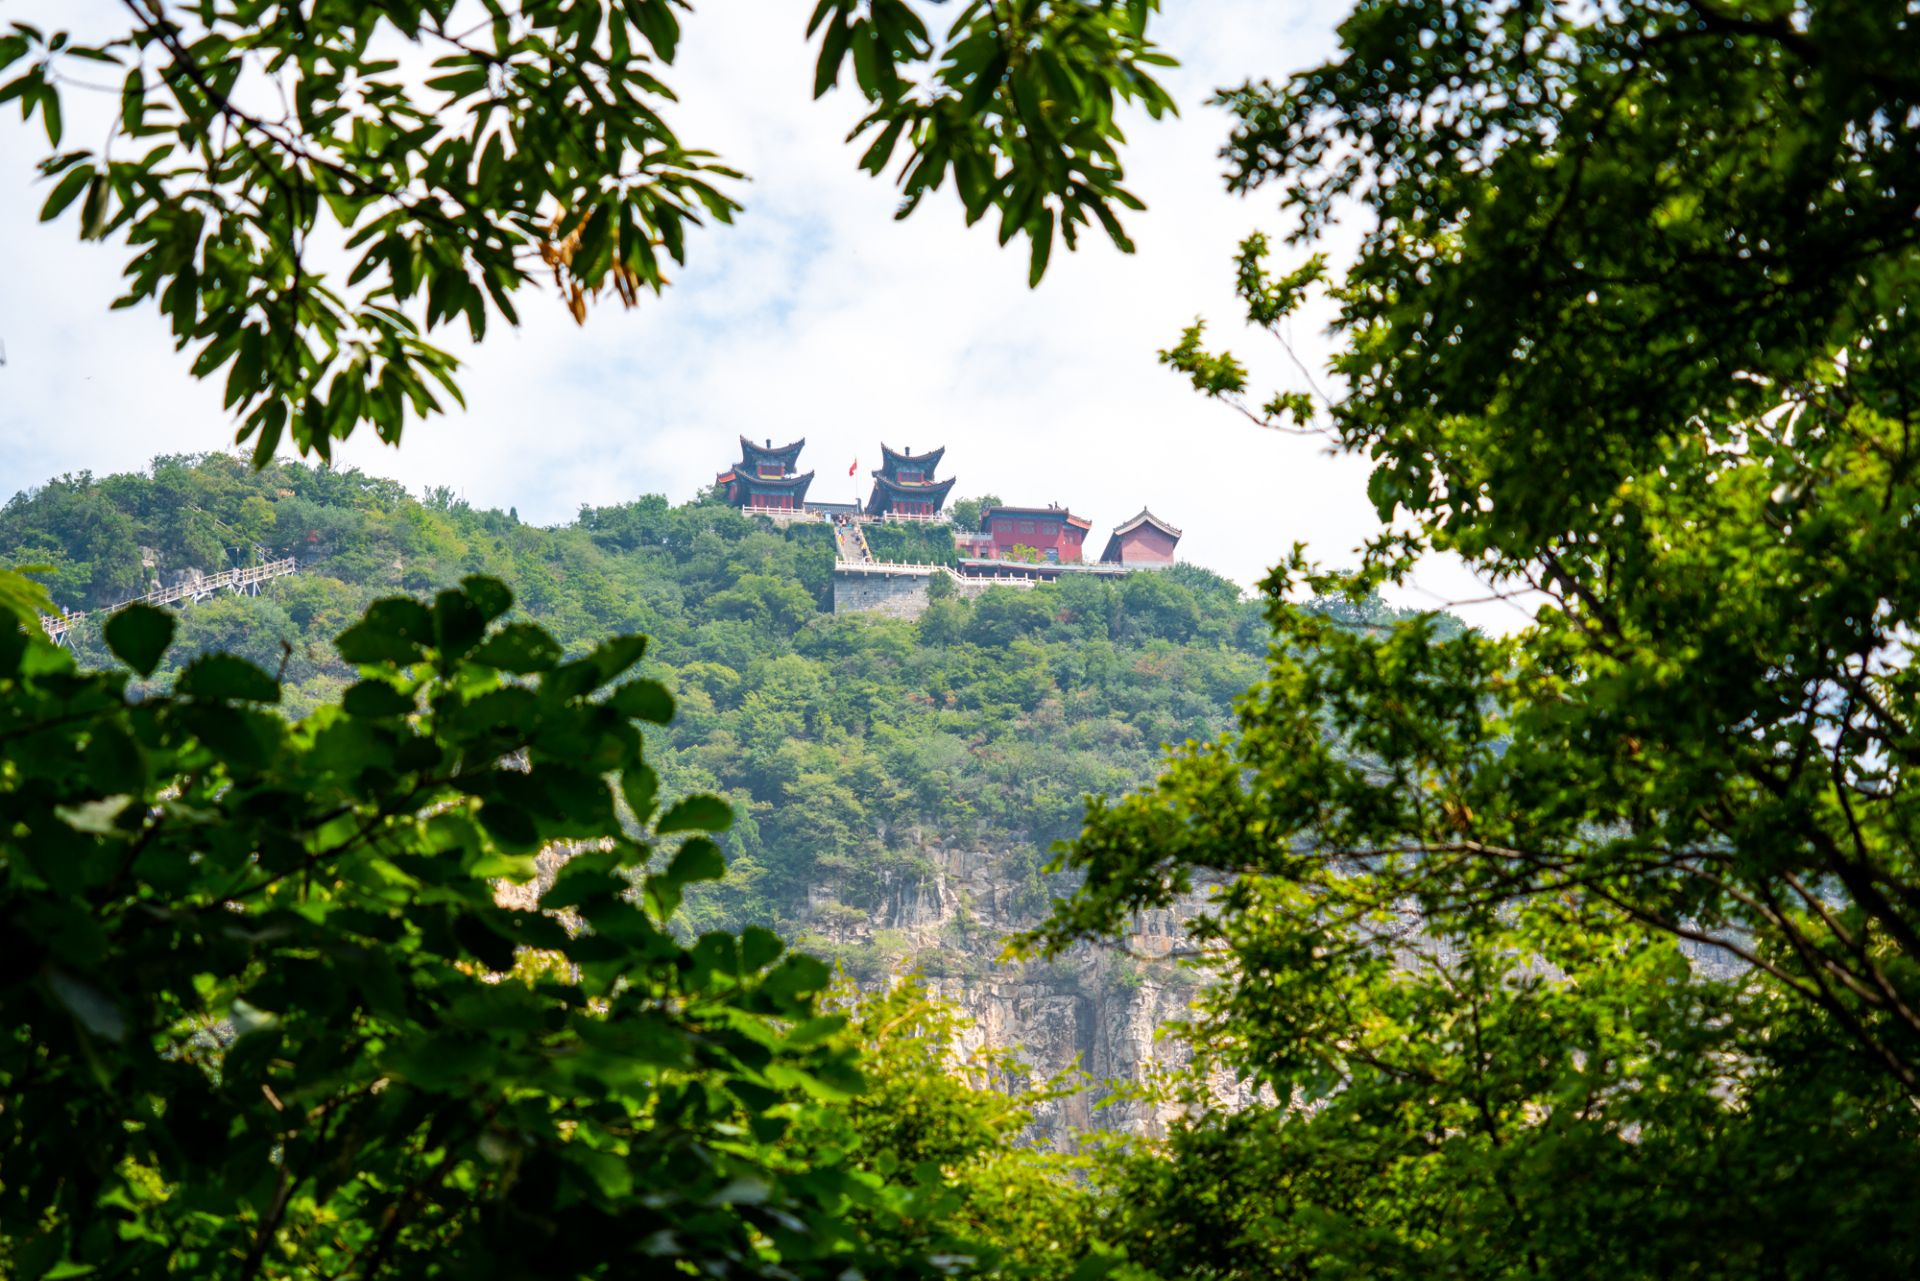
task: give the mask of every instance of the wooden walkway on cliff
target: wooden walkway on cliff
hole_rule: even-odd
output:
[[[57,616],[42,616],[42,624],[48,637],[58,643],[64,643],[72,629],[96,614],[110,614],[133,603],[161,606],[184,602],[198,602],[225,590],[256,596],[262,583],[297,572],[297,563],[292,557],[259,565],[234,569],[218,574],[198,577],[121,602],[101,611],[68,613]]]

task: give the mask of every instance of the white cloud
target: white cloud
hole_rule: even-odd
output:
[[[684,498],[732,461],[735,435],[807,438],[817,497],[851,497],[848,464],[876,465],[878,444],[948,447],[944,471],[959,476],[958,496],[991,491],[1010,501],[1061,501],[1095,520],[1096,538],[1145,504],[1186,531],[1183,554],[1249,585],[1297,539],[1337,562],[1374,529],[1361,461],[1329,457],[1319,443],[1262,432],[1194,393],[1154,358],[1198,314],[1277,383],[1298,379],[1269,341],[1239,328],[1229,262],[1239,237],[1272,218],[1271,201],[1229,198],[1218,178],[1226,118],[1203,103],[1214,86],[1285,73],[1326,55],[1345,4],[1316,0],[1282,9],[1248,0],[1195,0],[1166,15],[1160,37],[1187,64],[1171,79],[1184,115],[1177,121],[1131,124],[1130,183],[1150,207],[1130,220],[1140,253],[1123,257],[1101,242],[1055,259],[1042,288],[1027,290],[1024,252],[999,249],[988,226],[966,229],[951,199],[930,200],[910,221],[894,222],[891,186],[858,172],[842,136],[857,112],[843,94],[812,103],[803,7],[717,6],[692,16],[673,81],[685,105],[673,117],[685,140],[713,148],[753,176],[738,225],[698,234],[672,289],[630,313],[604,307],[581,329],[551,300],[528,299],[520,332],[497,329],[465,358],[468,409],[414,428],[397,452],[368,439],[344,450],[345,460],[419,488],[447,484],[478,505],[514,507],[529,521],[564,522],[583,503],[610,503],[657,491]],[[26,190],[43,138],[0,123],[0,179],[18,193],[0,209],[0,324],[10,363],[0,371],[0,481],[10,493],[65,471],[136,469],[154,454],[224,448],[233,431],[213,387],[193,382],[152,310],[108,314],[120,260],[114,249],[74,244],[71,225],[37,226],[38,192]],[[1459,568],[1435,563],[1421,581],[1444,599],[1481,594]],[[1514,613],[1468,611],[1483,626],[1510,627]],[[1323,358],[1324,341],[1302,328],[1302,355]]]

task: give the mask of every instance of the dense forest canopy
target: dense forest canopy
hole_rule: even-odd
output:
[[[889,868],[913,877],[928,841],[1009,850],[1035,909],[1048,897],[1039,869],[1049,843],[1076,832],[1085,795],[1122,792],[1152,777],[1164,744],[1211,738],[1229,724],[1234,699],[1258,676],[1269,638],[1259,607],[1230,582],[1192,565],[1116,579],[1088,575],[1030,591],[992,590],[976,600],[941,598],[916,623],[830,612],[832,540],[824,523],[776,528],[712,500],[674,506],[659,496],[583,510],[572,524],[550,530],[470,507],[444,490],[413,498],[391,480],[290,462],[255,471],[227,455],[158,459],[146,473],[60,479],[15,497],[0,514],[0,560],[52,566],[44,576],[62,606],[100,608],[187,572],[291,555],[302,568],[253,597],[219,594],[181,612],[179,636],[153,681],[162,686],[199,653],[231,652],[281,675],[286,705],[297,712],[333,701],[356,677],[332,642],[375,599],[395,592],[430,593],[475,572],[515,584],[517,616],[539,622],[571,653],[621,631],[651,638],[643,670],[675,693],[678,717],[649,734],[651,763],[673,790],[712,790],[734,801],[740,820],[727,837],[731,874],[696,905],[712,924],[770,923],[806,933],[797,909],[813,888],[816,912],[861,911]],[[873,527],[868,538],[877,557],[925,564],[953,542],[943,528]],[[111,665],[97,625],[82,625],[71,642],[84,663]],[[888,958],[865,953],[845,959],[870,974]]]

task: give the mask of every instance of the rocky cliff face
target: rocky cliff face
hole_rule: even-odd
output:
[[[844,947],[882,946],[892,961],[868,982],[876,986],[919,974],[932,995],[956,1007],[965,1018],[956,1049],[1008,1051],[1031,1072],[1031,1080],[1074,1087],[1041,1105],[1035,1116],[1035,1137],[1060,1150],[1071,1150],[1088,1130],[1158,1135],[1177,1111],[1174,1105],[1136,1096],[1127,1088],[1146,1084],[1158,1069],[1183,1067],[1192,1057],[1173,1029],[1187,1018],[1204,980],[1168,955],[1186,944],[1179,911],[1143,913],[1123,948],[1084,946],[1055,961],[1024,963],[1001,959],[1010,936],[1039,922],[1007,870],[1008,851],[958,850],[928,845],[923,870],[912,873],[882,871],[876,907],[864,913],[850,913],[822,886],[808,904],[813,939]],[[525,910],[534,908],[573,849],[558,846],[537,856],[538,877],[524,886],[500,882],[494,892],[501,905]],[[1250,1101],[1243,1088],[1223,1079],[1213,1084],[1219,1102],[1231,1107]]]
[[[1191,970],[1164,958],[1184,942],[1176,912],[1145,913],[1126,948],[1084,947],[1055,962],[1023,964],[1000,959],[1009,936],[1038,922],[1006,874],[1003,853],[931,847],[927,849],[924,873],[886,873],[876,908],[859,920],[816,895],[818,934],[841,946],[885,942],[895,958],[883,983],[919,970],[933,994],[955,1005],[968,1018],[961,1048],[1009,1049],[1043,1081],[1085,1077],[1084,1087],[1044,1105],[1035,1123],[1043,1138],[1061,1148],[1071,1147],[1078,1132],[1097,1129],[1157,1134],[1172,1114],[1171,1106],[1115,1094],[1115,1087],[1145,1083],[1157,1065],[1180,1066],[1190,1055],[1170,1030],[1187,1016],[1201,982]]]

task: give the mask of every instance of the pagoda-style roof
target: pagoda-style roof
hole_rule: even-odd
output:
[[[1123,536],[1142,525],[1150,525],[1177,540],[1182,534],[1182,530],[1172,526],[1144,507],[1136,516],[1116,527],[1112,532],[1117,536]]]
[[[807,489],[814,477],[814,472],[776,477],[762,477],[743,467],[737,467],[716,477],[716,483],[722,487],[726,501],[738,507],[748,507],[754,494],[776,494],[791,495],[793,506],[803,505]]]
[[[944,446],[917,455],[907,451],[894,450],[882,443],[883,463],[881,469],[874,472],[875,476],[885,475],[892,476],[905,464],[916,464],[930,480],[944,454]]]
[[[1068,509],[1054,505],[1042,507],[999,505],[982,510],[981,517],[983,523],[996,515],[1026,516],[1053,519],[1084,529],[1091,529],[1091,520],[1073,515]]]
[[[781,493],[803,493],[816,474],[810,471],[805,473],[780,477],[762,477],[747,473],[736,472],[733,476],[734,481],[745,486],[748,492]]]
[[[866,508],[869,515],[880,515],[889,510],[895,501],[905,500],[930,503],[935,512],[939,511],[956,480],[951,478],[942,481],[904,482],[896,480],[880,471],[875,471],[872,493]]]
[[[806,443],[804,437],[779,447],[772,446],[770,439],[764,444],[757,444],[742,434],[739,438],[742,452],[742,463],[750,472],[763,462],[777,462],[786,470],[791,471],[797,464],[797,456]]]

